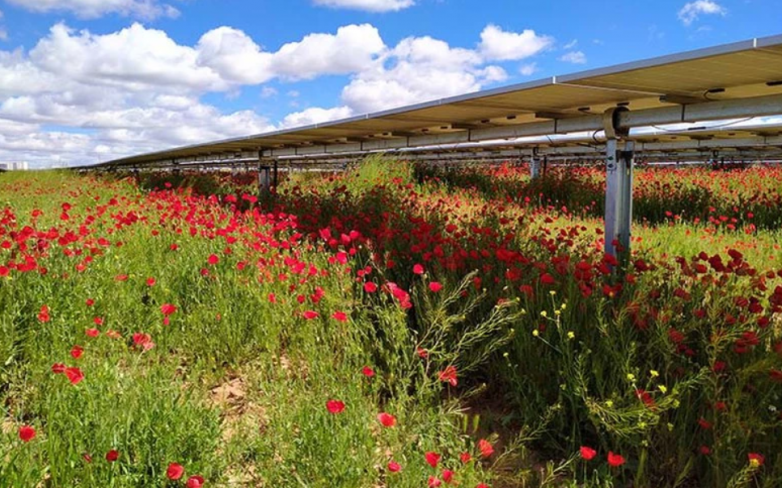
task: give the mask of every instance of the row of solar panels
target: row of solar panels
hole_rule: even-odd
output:
[[[317,155],[331,156],[463,144],[490,140],[513,139],[516,147],[522,147],[517,137],[533,135],[555,135],[577,131],[597,132],[605,126],[605,111],[618,107],[623,111],[615,120],[625,128],[670,123],[782,114],[782,35],[746,41],[479,92],[322,124],[178,148],[119,159],[100,164],[96,168],[137,167],[150,164],[194,162],[225,157],[308,160]],[[691,133],[677,134],[662,132],[634,135],[634,139],[644,143],[672,143],[682,138],[689,143],[696,140],[704,143],[704,147],[732,148],[730,139],[766,138],[772,146],[779,131],[766,133],[761,128],[737,129],[730,136],[724,130],[715,135],[703,130],[698,140]]]
[[[655,130],[628,136],[625,140],[632,141],[640,160],[654,162],[698,161],[722,160],[733,161],[770,161],[779,159],[782,154],[782,124],[764,124],[760,125],[732,125],[707,129],[700,128],[674,131]],[[530,159],[536,156],[553,161],[576,162],[580,160],[602,159],[604,150],[601,134],[592,136],[560,136],[529,138],[518,140],[408,148],[394,151],[380,151],[383,154],[410,161],[452,161],[471,160],[480,161],[510,159]],[[107,168],[147,168],[245,166],[257,166],[260,161],[256,152],[243,152],[175,159],[163,159],[149,163],[112,166]],[[311,166],[315,165],[346,164],[368,153],[352,153],[314,154],[307,156],[280,157],[276,160],[286,165]]]

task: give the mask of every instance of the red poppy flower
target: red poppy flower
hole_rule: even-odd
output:
[[[520,292],[521,292],[525,295],[531,298],[534,294],[534,289],[532,286],[528,285],[521,285],[519,288]]]
[[[377,291],[377,286],[375,283],[371,282],[367,282],[364,284],[364,288],[365,292],[369,293],[373,293]]]
[[[409,293],[394,283],[390,282],[387,285],[388,291],[393,295],[403,309],[407,309],[412,308],[412,304]]]
[[[148,351],[154,348],[155,344],[149,334],[141,333],[135,333],[132,337],[133,342],[135,347],[140,347],[144,351]]]
[[[460,454],[460,459],[462,463],[468,463],[472,458],[471,454],[467,452],[464,452]]]
[[[675,329],[672,328],[668,330],[668,335],[670,340],[676,344],[678,344],[682,343],[685,339],[685,338],[684,334]]]
[[[87,299],[86,301],[86,305],[89,307],[93,306],[95,302],[94,301],[93,299]]]
[[[368,366],[366,366],[362,368],[362,373],[365,377],[370,378],[374,377],[375,375],[375,371],[371,368]]]
[[[378,414],[377,418],[380,423],[386,428],[395,427],[397,420],[393,415],[383,412]]]
[[[317,312],[309,310],[302,313],[305,319],[309,320],[317,318],[319,316],[318,312]]]
[[[146,281],[147,286],[152,287],[156,284],[156,281],[154,277],[149,277]]]
[[[782,383],[782,371],[778,370],[771,370],[769,373],[771,380],[778,383]]]
[[[596,450],[586,446],[581,446],[580,451],[581,458],[587,461],[589,461],[593,459],[596,455]]]
[[[763,465],[765,460],[764,456],[760,454],[756,453],[749,453],[748,456],[749,461],[750,465],[754,466],[755,467],[759,467]]]
[[[454,365],[450,365],[444,370],[440,372],[438,377],[440,381],[449,383],[452,386],[456,387],[458,382],[457,377],[457,371]]]
[[[18,436],[25,443],[29,442],[36,436],[36,432],[34,428],[26,425],[19,428]]]
[[[425,459],[426,461],[431,467],[436,468],[438,464],[441,457],[439,454],[430,451],[425,453]]]
[[[609,466],[614,467],[618,467],[623,465],[626,461],[622,455],[616,454],[611,451],[609,451],[607,459]]]
[[[442,474],[442,480],[449,484],[453,481],[454,475],[455,474],[452,470],[445,469]]]
[[[208,258],[208,264],[212,265],[216,265],[218,264],[220,260],[218,256],[214,254],[211,254]]]
[[[429,284],[429,288],[432,292],[436,293],[440,291],[443,287],[439,282],[430,282]]]
[[[177,311],[177,307],[175,305],[166,303],[161,306],[161,311],[163,315],[167,317],[172,315]]]
[[[85,329],[85,334],[89,337],[94,338],[98,337],[100,335],[100,331],[95,328]]]
[[[61,374],[65,372],[66,368],[65,364],[60,363],[56,363],[52,365],[51,369],[52,373],[57,374]]]
[[[417,275],[421,275],[424,274],[425,271],[423,266],[419,264],[415,264],[413,267],[413,273]]]
[[[82,457],[86,463],[92,463],[92,458],[89,453],[84,453],[82,456]]]
[[[70,354],[74,359],[78,359],[82,357],[84,350],[81,346],[77,345],[73,346],[70,352]]]
[[[64,371],[64,372],[71,384],[76,385],[81,382],[84,378],[84,374],[79,368],[75,367],[67,368]]]
[[[200,488],[204,485],[205,481],[203,477],[199,475],[195,475],[190,477],[189,477],[186,483],[186,488]]]
[[[151,336],[149,334],[141,333],[134,333],[132,337],[132,338],[134,345],[138,346],[142,346],[149,342],[151,340]]]
[[[487,484],[483,483],[479,483],[476,487],[477,488],[490,488]]]
[[[480,450],[483,457],[487,458],[491,456],[494,452],[493,445],[492,447],[491,443],[484,439],[480,439],[478,443],[479,450]]]
[[[50,321],[50,318],[49,309],[47,305],[42,305],[40,309],[39,313],[37,317],[38,319],[41,323],[45,323]]]
[[[332,316],[335,320],[340,321],[342,322],[347,321],[347,314],[341,311],[336,311]]]
[[[711,454],[711,450],[708,446],[704,445],[703,445],[699,448],[699,452],[703,455],[707,456]]]
[[[419,347],[417,349],[417,354],[420,358],[425,359],[428,357],[428,352],[426,349]]]
[[[183,466],[179,464],[175,463],[170,463],[167,469],[167,477],[171,480],[175,481],[180,479],[183,475],[185,470]]]
[[[652,395],[648,392],[642,389],[637,389],[635,392],[637,398],[643,402],[646,406],[653,409],[656,408],[656,404]]]
[[[401,471],[401,465],[393,460],[389,462],[387,466],[389,471],[393,473],[397,473],[397,472]]]
[[[116,462],[119,458],[119,453],[117,450],[113,449],[107,452],[105,457],[108,462]]]
[[[327,409],[330,413],[334,414],[338,414],[343,412],[345,408],[344,402],[337,400],[329,400],[326,404]]]
[[[436,488],[441,486],[442,482],[437,478],[433,476],[429,476],[428,481],[428,487],[431,488]]]

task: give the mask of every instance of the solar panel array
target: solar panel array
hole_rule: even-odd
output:
[[[100,164],[95,168],[111,168],[223,160],[241,161],[265,159],[310,160],[327,157],[335,158],[378,152],[425,148],[434,151],[451,152],[481,141],[504,140],[515,148],[539,148],[564,154],[591,142],[518,141],[519,137],[590,131],[592,142],[599,143],[597,132],[604,127],[604,111],[621,106],[619,123],[628,127],[667,123],[782,114],[782,35],[746,41],[494,89],[322,124],[183,147],[119,159]],[[631,139],[637,140],[636,151],[658,151],[665,145],[675,152],[677,141],[682,152],[694,149],[734,149],[738,147],[781,147],[777,128],[767,134],[763,128],[738,128],[730,131],[634,134]]]

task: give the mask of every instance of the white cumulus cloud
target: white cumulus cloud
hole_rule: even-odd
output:
[[[534,74],[537,70],[537,64],[535,63],[531,63],[523,65],[519,68],[519,73],[524,76],[530,76]]]
[[[387,46],[376,27],[369,24],[346,25],[330,33],[313,33],[274,49],[264,48],[244,31],[224,26],[205,32],[194,45],[177,43],[164,31],[136,23],[118,31],[98,34],[87,30],[75,30],[59,22],[30,49],[0,50],[0,161],[28,161],[33,167],[54,164],[84,164],[170,147],[312,124],[474,91],[507,79],[508,75],[495,61],[525,59],[547,48],[554,41],[531,31],[507,32],[493,26],[487,26],[475,48],[458,47],[429,36],[404,38],[395,45]],[[303,107],[275,123],[251,110],[227,112],[203,101],[204,95],[216,92],[235,97],[244,86],[256,86],[261,97],[276,97],[278,89],[265,84],[271,80],[279,84],[333,75],[349,77],[334,107],[309,107],[295,86],[280,92]],[[520,73],[535,71],[532,63],[520,69]]]
[[[479,90],[484,85],[491,82],[503,81],[508,76],[500,66],[484,66],[484,60],[480,53],[474,50],[452,47],[446,42],[428,37],[411,37],[402,40],[384,56],[364,70],[358,73],[343,90],[342,95],[343,102],[357,113],[366,113]]]
[[[678,13],[678,17],[686,26],[690,25],[702,15],[726,15],[727,11],[724,7],[711,0],[697,0],[685,4]]]
[[[240,30],[228,27],[219,27],[204,34],[199,41],[194,51],[196,55],[193,66],[202,66],[217,74],[223,79],[236,84],[260,84],[273,78],[274,74],[271,69],[272,54],[262,50],[247,34]]]
[[[203,35],[197,46],[197,64],[210,68],[224,79],[239,84],[260,84],[277,77],[293,80],[310,79],[324,75],[350,74],[361,69],[386,48],[377,29],[369,24],[341,26],[335,34],[316,33],[305,36],[302,40],[285,44],[277,52],[266,52],[246,34],[239,30],[227,27],[215,29]]]
[[[576,64],[583,64],[587,63],[587,59],[585,54],[581,51],[572,51],[566,53],[558,59],[561,61]]]
[[[294,79],[310,79],[321,75],[338,74],[346,74],[359,71],[386,48],[377,28],[369,24],[341,26],[335,35],[327,34],[311,34],[304,37],[301,41],[285,44],[272,57],[272,68],[278,76]]]
[[[527,29],[519,33],[505,31],[495,25],[489,25],[481,32],[481,42],[479,46],[479,51],[486,60],[493,61],[521,60],[532,56],[550,47],[553,43],[553,38],[543,35],[539,35],[533,30]]]
[[[63,79],[72,80],[84,83],[124,87],[131,90],[143,90],[154,86],[166,90],[175,91],[183,88],[197,90],[226,90],[231,80],[223,78],[208,66],[203,66],[198,63],[199,54],[194,48],[177,44],[162,30],[149,29],[138,23],[112,34],[98,35],[85,30],[77,32],[62,24],[56,24],[50,31],[49,35],[41,40],[30,52],[30,60],[42,69]]]

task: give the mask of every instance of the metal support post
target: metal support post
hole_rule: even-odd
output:
[[[277,187],[278,185],[278,170],[279,170],[278,166],[278,162],[276,159],[273,164],[273,184],[276,192]]]
[[[530,162],[530,176],[532,180],[537,179],[540,175],[540,158],[538,154],[538,148],[533,148],[533,154],[532,158]]]
[[[268,193],[271,187],[271,182],[270,167],[267,165],[259,165],[259,191],[261,194]]]
[[[606,191],[605,242],[605,252],[619,258],[625,259],[629,256],[632,218],[632,183],[634,160],[634,142],[626,142],[624,151],[617,151],[617,139],[609,139],[606,145],[607,155],[606,159],[607,181]]]
[[[626,261],[630,254],[630,244],[632,213],[632,184],[634,143],[626,141],[623,152],[618,150],[619,138],[626,134],[616,131],[616,122],[620,109],[610,109],[606,113],[605,119],[606,143],[606,189],[605,212],[605,252],[615,257],[621,261]]]

